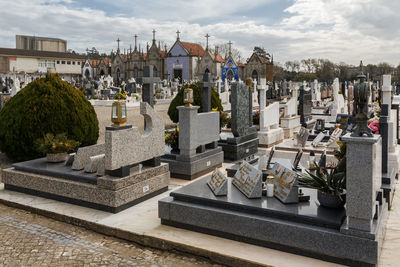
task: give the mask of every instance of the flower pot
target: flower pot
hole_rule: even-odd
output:
[[[62,162],[66,160],[68,155],[66,152],[61,152],[63,153],[48,153],[46,154],[47,162],[58,163],[58,162]]]
[[[334,195],[328,194],[319,190],[318,191],[318,200],[320,203],[320,205],[329,208],[341,208],[344,206],[346,198],[346,194],[343,194],[341,195],[342,199],[340,199],[340,197],[336,195]]]

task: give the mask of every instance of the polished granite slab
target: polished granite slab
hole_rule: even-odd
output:
[[[215,196],[206,184],[210,177],[206,177],[188,185],[175,191],[170,194],[175,200],[210,207],[220,208],[237,212],[242,212],[248,214],[287,220],[289,221],[334,229],[339,229],[345,218],[345,209],[331,209],[320,206],[317,197],[317,191],[310,189],[303,189],[304,193],[310,196],[310,201],[293,204],[284,204],[275,198],[268,198],[264,196],[259,199],[249,199],[236,188],[232,184],[232,179],[228,178],[228,192],[227,196]]]
[[[17,163],[11,165],[16,169],[16,170],[55,177],[60,178],[81,182],[92,184],[97,184],[97,177],[96,173],[85,173],[84,170],[72,170],[71,166],[65,166],[63,162],[59,163],[55,163],[47,162],[46,158],[41,158]]]

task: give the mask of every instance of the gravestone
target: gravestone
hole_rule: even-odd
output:
[[[210,112],[211,110],[211,87],[215,86],[213,85],[215,84],[211,82],[211,74],[209,73],[205,73],[203,76],[203,82],[199,83],[199,85],[202,89],[201,93],[202,103],[202,112]]]
[[[143,84],[142,85],[142,101],[145,102],[149,103],[150,106],[154,107],[155,101],[154,102],[155,85],[161,81],[159,77],[154,76],[153,69],[154,69],[153,65],[148,65],[150,66],[145,66],[143,69],[143,77],[141,78],[137,78],[138,82]]]
[[[256,244],[269,247],[276,246],[281,250],[300,254],[309,253],[320,259],[330,261],[348,266],[377,266],[380,255],[386,228],[387,210],[387,203],[383,200],[380,188],[380,162],[379,135],[371,138],[359,137],[350,137],[346,140],[347,150],[346,208],[332,209],[321,206],[318,200],[318,190],[303,188],[303,194],[310,196],[309,202],[302,202],[285,205],[277,198],[263,198],[249,199],[228,181],[228,197],[216,197],[209,189],[207,185],[208,178],[201,179],[192,183],[173,192],[166,198],[159,201],[159,215],[162,224],[213,235],[217,233],[222,237],[238,241]],[[282,179],[283,190],[286,190],[293,176],[289,174]]]
[[[337,142],[342,134],[343,130],[340,128],[336,128],[332,133],[327,143],[326,142],[326,147],[335,148],[335,149],[339,149],[339,144],[338,146]]]
[[[276,162],[270,172],[274,177],[274,196],[283,203],[286,204],[297,203],[299,202],[298,191],[298,185],[297,176],[298,176],[296,172],[287,168]]]
[[[309,90],[301,89],[300,92],[299,110],[300,119],[302,126],[307,128],[308,129],[312,129],[314,126],[315,122],[314,118],[313,120],[311,115],[312,107],[312,98],[311,91]]]
[[[394,191],[395,179],[396,174],[400,167],[396,164],[399,162],[398,155],[394,148],[390,153],[389,148],[394,146],[393,129],[394,124],[392,119],[390,118],[391,114],[391,101],[392,103],[391,94],[392,91],[391,86],[391,75],[383,75],[383,84],[381,92],[382,98],[381,111],[381,115],[379,119],[379,132],[382,138],[382,188],[384,191],[384,196],[390,207],[392,203]],[[388,165],[390,160],[392,164]]]
[[[111,212],[118,212],[158,194],[165,192],[168,188],[170,177],[167,164],[162,164],[154,167],[145,165],[145,167],[138,173],[139,166],[150,159],[161,156],[164,152],[164,127],[163,121],[149,104],[142,102],[140,106],[140,114],[144,116],[148,123],[142,134],[137,127],[133,127],[129,125],[120,127],[106,127],[105,136],[105,143],[79,148],[76,155],[69,157],[67,162],[48,164],[46,158],[17,163],[11,169],[3,170],[2,178],[6,189],[28,192],[32,194]],[[23,182],[27,177],[32,183]]]
[[[284,134],[284,138],[289,138],[293,137],[294,132],[299,131],[301,126],[300,121],[300,116],[297,115],[298,109],[297,93],[297,89],[293,86],[291,82],[289,82],[289,87],[292,87],[292,97],[285,103],[280,104],[280,108],[283,108],[284,112],[283,117],[280,118],[280,126],[283,130]]]
[[[168,153],[161,157],[161,161],[169,164],[171,176],[177,178],[191,180],[211,171],[218,167],[222,166],[224,154],[218,145],[220,126],[220,116],[218,111],[214,111],[198,113],[199,106],[178,106],[179,116],[179,153]],[[211,95],[211,88],[207,86],[200,89],[209,91],[203,94],[205,101],[210,101],[205,106],[211,106],[211,99],[207,96]],[[204,83],[200,85],[206,85]]]
[[[325,136],[326,135],[322,132],[320,132],[314,139],[312,142],[312,145],[313,147],[317,147],[324,138]]]
[[[229,137],[226,139],[221,139],[218,144],[223,150],[225,159],[232,160],[237,160],[245,158],[256,153],[257,153],[259,140],[256,128],[253,124],[252,115],[252,96],[251,92],[245,84],[241,83],[232,83],[231,94],[231,126],[233,137]]]
[[[212,174],[207,184],[213,193],[217,196],[226,196],[227,194],[227,186],[228,182],[226,177],[219,169],[215,169],[215,170]]]
[[[309,134],[309,130],[307,128],[303,127],[302,126],[299,132],[296,136],[297,146],[305,147],[303,146],[305,146],[308,139]]]
[[[282,142],[284,135],[283,129],[279,127],[279,119],[280,115],[279,102],[272,103],[267,107],[265,107],[266,103],[266,97],[265,92],[268,87],[266,84],[266,79],[261,77],[258,87],[260,94],[259,119],[260,130],[258,133],[259,142],[259,146],[268,147],[275,144]]]
[[[262,194],[262,172],[256,168],[252,165],[245,161],[241,165],[233,178],[232,184],[248,198],[252,199],[253,198],[261,198]]]

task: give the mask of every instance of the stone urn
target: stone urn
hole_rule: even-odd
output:
[[[66,152],[62,152],[60,153],[47,153],[46,156],[47,162],[56,163],[63,162],[67,159],[68,153]]]
[[[319,190],[318,189],[318,193],[317,198],[320,203],[321,206],[329,208],[334,208],[338,209],[339,208],[343,208],[344,205],[346,201],[346,195],[345,193],[341,195],[341,199],[338,195],[334,195],[323,192]]]

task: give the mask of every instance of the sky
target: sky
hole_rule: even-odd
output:
[[[264,47],[266,51],[274,56],[274,61],[282,64],[289,60],[298,60],[310,58],[321,58],[328,59],[336,63],[343,62],[357,66],[362,59],[364,64],[386,62],[396,66],[400,63],[400,15],[400,0],[231,0],[227,1],[209,0],[90,0],[86,1],[70,0],[0,0],[0,47],[15,48],[15,35],[31,35],[60,38],[66,40],[68,48],[80,53],[86,52],[86,48],[96,47],[100,52],[109,52],[117,47],[117,38],[121,40],[121,50],[126,49],[134,42],[133,34],[138,34],[138,42],[143,47],[152,40],[152,30],[156,29],[156,40],[165,43],[169,49],[176,39],[176,31],[180,30],[180,40],[205,45],[207,32],[210,36],[209,41],[210,46],[232,41],[233,47],[239,50],[245,59],[250,56],[254,46]]]

